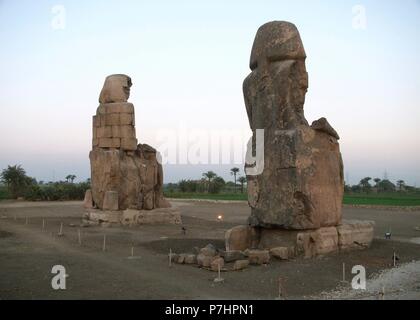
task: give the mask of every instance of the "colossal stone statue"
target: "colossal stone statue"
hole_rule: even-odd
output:
[[[373,240],[374,230],[374,221],[342,221],[341,211],[343,192],[343,166],[338,141],[340,137],[324,117],[309,125],[305,118],[303,109],[308,83],[308,76],[305,65],[306,54],[297,28],[289,22],[275,21],[262,25],[257,32],[252,50],[250,65],[252,72],[244,81],[243,88],[246,108],[253,135],[248,146],[245,170],[247,174],[248,200],[252,212],[247,224],[235,227],[225,232],[225,246],[227,251],[241,251],[252,248],[255,254],[268,252],[273,256],[282,259],[288,259],[299,256],[309,258],[334,252],[368,248]]]
[[[253,135],[252,150],[248,149],[248,154],[255,150],[256,141],[255,137],[257,129],[264,129],[264,167],[261,174],[249,175],[249,169],[254,163],[247,163],[245,168],[248,173],[248,198],[252,211],[249,221],[250,225],[257,227],[290,229],[294,230],[313,229],[340,224],[343,190],[343,166],[338,142],[339,136],[323,117],[310,126],[305,118],[303,108],[308,85],[308,76],[305,65],[306,54],[298,30],[291,22],[275,21],[262,25],[256,35],[251,54],[250,65],[252,72],[244,81],[243,88],[246,108]]]
[[[93,119],[93,135],[92,150],[89,155],[91,164],[91,190],[87,194],[85,206],[89,208],[108,212],[108,216],[101,215],[101,220],[112,220],[117,223],[124,216],[123,211],[130,210],[136,210],[140,212],[129,212],[130,219],[141,219],[145,220],[143,210],[148,211],[161,208],[169,208],[170,204],[163,198],[163,170],[159,160],[160,156],[156,150],[147,144],[137,144],[135,128],[134,106],[128,100],[132,83],[131,78],[125,75],[112,75],[107,77],[99,98],[100,104]],[[152,220],[157,217],[154,221],[165,220],[165,214],[178,223],[180,219],[179,213],[169,210],[167,212],[161,211],[153,217],[148,214],[147,219]],[[90,210],[88,220],[98,216],[98,212]],[[115,219],[109,219],[110,215]]]

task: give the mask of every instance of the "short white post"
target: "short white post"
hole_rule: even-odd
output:
[[[217,265],[218,267],[218,277],[214,279],[214,282],[219,283],[224,281],[223,277],[222,279],[221,276],[221,265],[220,260]]]
[[[394,251],[393,256],[393,265],[395,268],[396,264],[396,254]]]
[[[103,250],[105,253],[106,249],[106,235],[104,235],[103,240]]]
[[[343,279],[342,281],[345,282],[345,263],[343,263],[342,273]]]
[[[43,219],[42,224],[42,229],[44,232],[45,228],[45,219]]]
[[[281,278],[277,279],[279,280],[279,297],[277,298],[282,299],[282,283]]]
[[[58,236],[63,236],[63,223],[61,222]]]
[[[82,244],[81,236],[81,232],[79,228],[78,231],[78,242],[80,247]]]
[[[134,257],[134,248],[132,245],[131,250],[131,257]]]
[[[172,267],[172,251],[170,248],[169,257],[169,267]]]

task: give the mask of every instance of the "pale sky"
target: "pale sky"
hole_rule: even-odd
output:
[[[91,119],[98,105],[98,96],[106,75],[123,72],[133,78],[130,102],[135,104],[137,136],[140,142],[158,147],[162,144],[158,136],[163,130],[176,130],[182,126],[190,130],[231,130],[235,136],[239,132],[250,135],[242,94],[242,82],[249,72],[249,58],[253,40],[259,25],[272,20],[292,21],[298,27],[308,56],[309,87],[305,107],[305,115],[309,122],[325,116],[341,136],[340,143],[344,161],[346,178],[355,183],[365,176],[382,178],[386,169],[390,180],[404,179],[406,183],[420,185],[420,137],[418,128],[420,117],[420,65],[418,56],[420,51],[420,1],[280,1],[66,1],[0,0],[0,170],[8,165],[22,164],[29,175],[44,181],[64,179],[67,174],[74,174],[82,181],[90,176],[88,153],[91,148]],[[199,178],[204,171],[212,170],[230,180],[229,168],[242,165],[233,163],[224,165],[165,165],[165,182],[175,182],[183,178]]]

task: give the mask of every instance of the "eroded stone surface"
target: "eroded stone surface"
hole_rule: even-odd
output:
[[[151,146],[137,143],[134,119],[134,105],[128,102],[131,84],[131,78],[125,75],[113,75],[106,78],[100,97],[100,104],[93,119],[93,131],[92,150],[89,155],[91,164],[92,199],[95,207],[105,210],[122,211],[129,209],[142,210],[151,210],[170,207],[169,203],[163,198],[163,171],[159,153]],[[136,219],[140,223],[171,219],[167,212],[163,213],[154,210],[157,216],[153,217],[147,214],[137,214]]]
[[[362,249],[369,247],[373,239],[374,231],[374,221],[356,221],[345,221],[340,225],[336,227],[325,227],[312,230],[304,230],[300,231],[277,229],[254,228],[246,226],[238,226],[231,229],[226,232],[226,247],[233,247],[240,248],[241,251],[233,251],[230,255],[228,251],[221,251],[220,255],[227,257],[231,255],[240,258],[239,254],[243,252],[246,256],[249,252],[254,252],[269,251],[271,256],[284,260],[291,259],[300,256],[307,258],[339,252],[339,250]],[[256,248],[260,250],[251,250]]]
[[[119,207],[118,198],[119,193],[116,191],[106,191],[104,195],[103,205],[102,208],[103,210],[112,211],[118,211]]]
[[[142,210],[128,209],[123,211],[121,215],[121,219],[120,223],[124,225],[142,225],[165,224],[182,224],[181,216],[179,210],[172,208],[160,208],[152,210]]]
[[[375,223],[372,221],[361,221],[354,220],[350,221],[343,221],[343,224],[337,227],[338,235],[338,243],[340,250],[357,249],[363,249],[369,247],[373,239],[374,233],[374,227]]]
[[[204,254],[203,255],[212,257],[216,255],[216,249],[212,244],[208,244],[207,246],[200,249],[200,254]]]
[[[201,253],[197,255],[197,264],[202,267],[208,268],[212,265],[211,264],[215,258],[214,256],[207,256]]]
[[[84,201],[83,203],[83,207],[86,209],[92,209],[93,207],[93,202],[92,193],[90,189],[88,189],[85,193]]]
[[[292,247],[296,245],[296,239],[297,235],[300,231],[289,230],[277,229],[269,229],[259,228],[259,240],[258,249],[270,249],[278,247]]]
[[[248,226],[243,225],[241,226],[237,226],[229,230],[225,234],[225,243],[226,251],[243,251],[247,249],[256,247],[258,241],[258,237],[256,229]]]
[[[197,263],[197,259],[196,255],[192,254],[186,254],[185,257],[184,263],[187,264],[195,264]]]
[[[311,127],[312,129],[320,131],[326,133],[331,136],[339,140],[340,138],[337,132],[332,127],[328,122],[326,118],[320,118],[312,123]]]
[[[122,74],[114,74],[116,75],[111,75],[106,78],[104,83],[103,88],[100,94],[99,102],[102,103],[127,102],[130,94],[130,89],[132,85],[131,78],[126,75]]]
[[[121,213],[120,211],[106,211],[95,209],[90,209],[85,212],[84,218],[85,222],[90,222],[104,226],[109,226],[113,224],[118,224],[120,223]]]
[[[311,258],[319,255],[323,255],[331,253],[334,253],[338,251],[338,233],[336,227],[326,227],[311,231],[302,232],[297,235],[297,248],[299,252],[303,254],[305,258]]]
[[[247,256],[250,263],[251,264],[261,265],[264,264],[268,264],[270,260],[270,255],[268,250],[254,250],[256,249],[250,250],[249,249],[244,252],[246,256]]]
[[[249,260],[243,259],[245,260],[239,260],[235,261],[234,265],[233,266],[233,270],[236,271],[242,270],[248,267],[249,265]]]
[[[225,262],[230,263],[228,262],[233,262],[239,260],[243,260],[245,257],[242,251],[221,251],[219,252],[220,256],[224,258]]]
[[[90,152],[91,170],[92,193],[94,202],[98,208],[103,208],[104,204],[105,195],[107,191],[114,191],[118,193],[118,210],[124,210],[129,208],[151,210],[156,208],[169,207],[169,203],[163,198],[163,173],[161,164],[158,163],[156,151],[152,152],[150,151],[144,152],[144,145],[139,145],[136,151],[130,154],[120,149],[111,149],[95,148]],[[149,145],[146,149],[150,150]]]
[[[311,128],[304,116],[303,107],[308,84],[308,76],[305,65],[306,56],[298,30],[292,23],[276,21],[265,24],[258,30],[253,46],[250,65],[252,72],[245,80],[243,87],[246,108],[250,126],[253,132],[253,138],[248,150],[246,171],[254,165],[249,160],[255,149],[256,129],[264,129],[264,171],[257,175],[248,175],[248,197],[252,212],[249,221],[252,226],[301,230],[338,225],[341,221],[341,210],[343,190],[343,169],[341,156],[337,139],[338,135],[327,122],[321,119]]]
[[[289,258],[289,248],[287,247],[278,247],[270,249],[270,255],[278,259],[283,260],[288,260]]]

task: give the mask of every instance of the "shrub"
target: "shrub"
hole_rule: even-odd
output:
[[[11,199],[11,195],[8,190],[7,186],[1,186],[0,184],[0,200],[9,199]]]
[[[57,182],[43,185],[32,185],[27,191],[25,195],[25,199],[32,201],[54,201],[77,200],[83,200],[86,190],[90,188],[90,184],[88,182],[78,183]]]
[[[224,188],[225,184],[225,183],[224,179],[218,176],[215,178],[214,178],[210,185],[209,192],[213,194],[220,193],[220,191]]]
[[[182,180],[180,181],[179,181],[178,185],[181,192],[197,192],[197,191],[199,187],[199,182],[192,180]]]

